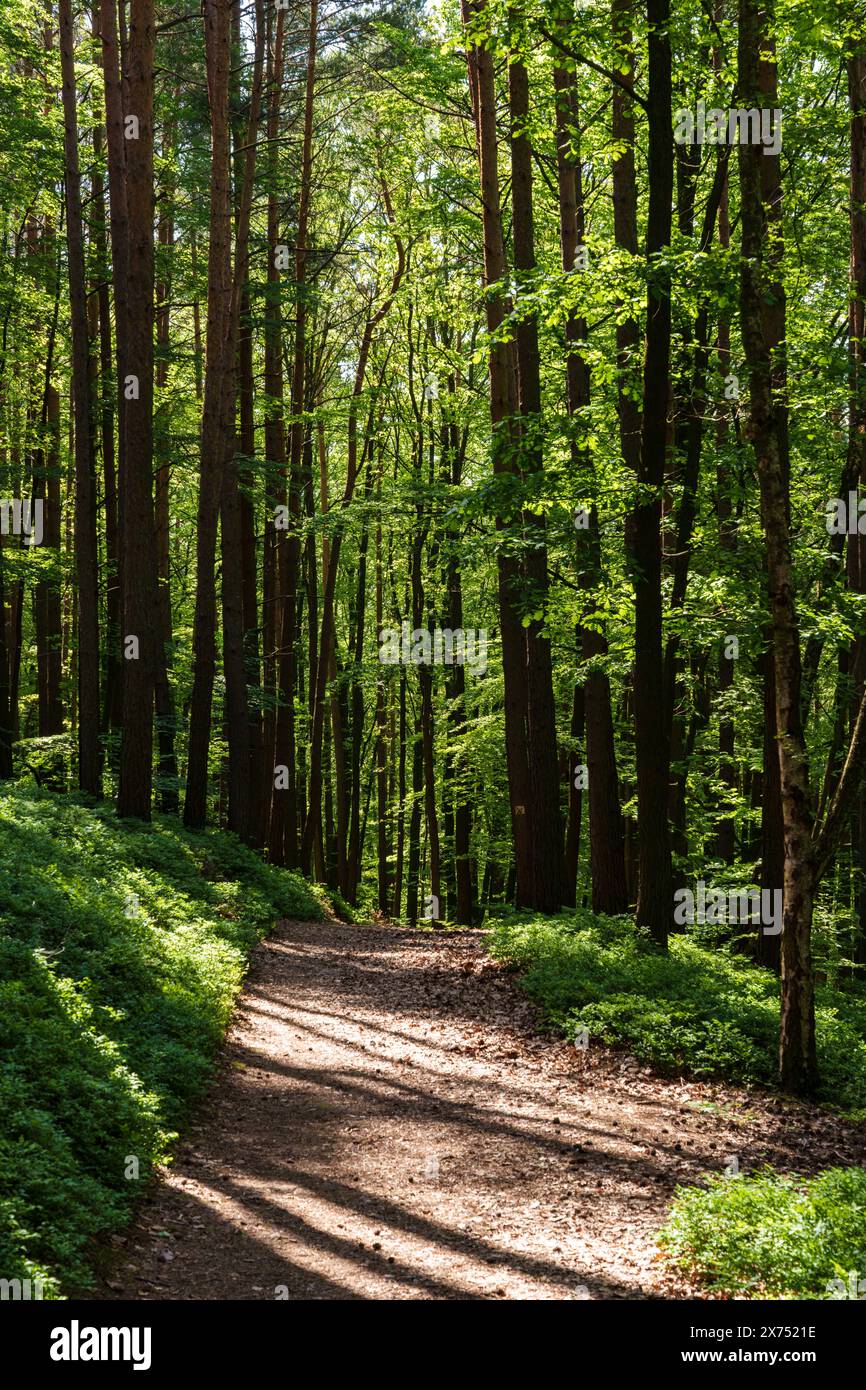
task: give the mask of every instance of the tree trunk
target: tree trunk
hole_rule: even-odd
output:
[[[526,732],[528,740],[530,799],[529,807],[532,871],[530,896],[525,905],[549,913],[558,912],[566,901],[563,831],[560,804],[559,768],[550,640],[544,631],[549,587],[544,517],[528,510],[523,516],[523,529],[528,548],[524,566],[532,609],[542,609],[542,617],[533,616],[524,633],[527,679]],[[518,279],[535,270],[532,170],[532,149],[527,131],[529,119],[529,84],[526,66],[519,57],[509,63],[509,82],[514,268]],[[521,314],[516,331],[518,398],[521,421],[521,465],[525,476],[543,472],[540,362],[537,315]],[[510,12],[519,25],[516,6]]]
[[[110,271],[107,247],[105,193],[101,165],[103,154],[103,139],[100,119],[97,112],[93,130],[93,161],[91,177],[90,236],[94,254],[93,274],[96,282],[92,289],[97,298],[99,349],[100,436],[105,526],[105,610],[104,677],[101,730],[120,729],[121,709],[120,580],[118,550],[118,510],[115,447],[115,412],[112,387],[114,370],[111,316]],[[99,4],[95,2],[92,14],[92,33],[99,63],[101,59]]]
[[[154,255],[153,104],[155,25],[153,0],[131,0],[128,48],[128,115],[138,118],[138,138],[126,138],[127,290],[125,333],[127,347],[118,349],[124,370],[123,448],[119,498],[119,544],[122,555],[123,693],[123,729],[117,814],[149,820],[151,812],[153,725],[157,608],[152,472],[153,446],[153,403]],[[137,653],[131,645],[130,638],[138,638]]]
[[[490,287],[501,284],[507,273],[499,189],[498,144],[493,56],[485,46],[470,42],[467,54],[470,90],[474,115],[482,212],[486,322],[491,344],[488,357],[490,410],[494,473],[514,472],[515,360],[513,343],[497,336],[509,307],[501,293],[491,294]],[[534,891],[533,837],[530,832],[531,790],[526,718],[529,697],[526,641],[519,610],[521,579],[518,563],[501,543],[497,553],[498,587],[504,685],[505,736],[517,900],[518,906],[532,906]],[[462,0],[463,23],[469,32],[485,13],[485,0]],[[500,537],[513,523],[513,519],[498,513],[495,524]]]
[[[175,814],[179,809],[178,772],[174,743],[176,723],[174,694],[169,674],[172,663],[173,640],[170,571],[170,498],[171,454],[170,419],[162,420],[158,443],[160,462],[156,474],[156,501],[155,514],[157,581],[159,616],[156,646],[155,697],[157,720],[159,790],[161,809]],[[167,387],[170,346],[171,259],[174,242],[174,188],[172,179],[166,179],[158,221],[158,242],[164,261],[164,269],[156,288],[156,325],[158,352],[156,367],[156,386],[158,393]],[[173,123],[169,121],[165,131],[164,152],[170,161],[173,141]],[[160,401],[156,407],[159,414],[162,405]]]
[[[237,195],[234,266],[224,381],[223,426],[225,437],[224,470],[220,503],[221,524],[223,661],[228,752],[228,792],[227,827],[243,839],[250,837],[250,797],[251,785],[250,720],[247,696],[247,683],[243,505],[240,484],[241,462],[238,457],[236,430],[237,351],[243,302],[248,296],[249,235],[261,95],[265,37],[263,0],[257,0],[253,70],[248,121],[242,133],[243,151],[237,150]],[[240,14],[236,11],[236,54],[240,54]]]
[[[300,185],[295,255],[295,290],[296,300],[291,393],[292,422],[289,439],[289,478],[288,489],[290,530],[286,541],[285,580],[282,598],[282,623],[279,666],[280,705],[277,717],[275,762],[289,767],[288,783],[283,792],[274,792],[274,812],[277,828],[271,839],[271,853],[280,855],[277,861],[294,867],[298,863],[299,845],[298,800],[295,772],[295,745],[294,688],[296,676],[297,606],[301,548],[299,531],[302,453],[307,425],[304,421],[307,305],[307,270],[310,202],[312,189],[312,147],[318,23],[318,0],[310,0]],[[315,835],[315,817],[311,825],[310,853]]]
[[[673,174],[671,96],[671,61],[668,0],[647,0],[648,40],[649,202],[646,245],[649,275],[640,460],[637,474],[641,496],[629,520],[629,546],[635,591],[635,663],[634,700],[636,739],[639,874],[637,924],[665,949],[673,912],[670,846],[668,825],[669,746],[658,721],[664,706],[664,679],[662,645],[661,498],[667,455],[667,417],[670,381],[671,298],[670,274],[660,259],[670,241]]]
[[[381,667],[376,684],[375,726],[376,736],[374,757],[377,791],[377,897],[379,912],[388,917],[391,908],[390,891],[391,881],[389,868],[390,830],[388,787],[389,754],[394,745],[389,746],[387,708],[389,690]],[[382,529],[380,512],[375,534],[375,627],[377,641],[382,630],[384,614],[384,603],[382,557]],[[381,474],[377,489],[377,501],[381,506]]]
[[[269,467],[265,489],[265,515],[262,572],[262,627],[263,685],[266,696],[262,732],[262,782],[264,793],[260,831],[272,854],[282,854],[281,793],[275,787],[275,757],[278,643],[281,626],[281,599],[285,562],[285,531],[275,526],[276,509],[286,503],[286,442],[283,412],[282,325],[279,272],[276,263],[279,227],[277,145],[283,78],[283,43],[284,11],[279,9],[269,50],[268,79],[269,94],[267,124],[268,149],[267,272],[264,312],[264,424],[265,452]]]
[[[188,826],[203,826],[207,816],[208,770],[216,648],[216,605],[215,568],[217,527],[223,480],[230,446],[226,428],[227,383],[232,377],[234,364],[231,340],[231,237],[232,215],[230,173],[229,86],[231,51],[231,0],[204,0],[204,16],[208,91],[211,125],[211,189],[209,235],[207,332],[197,528],[196,591],[193,643],[194,653],[184,823]]]
[[[581,657],[590,665],[582,691],[588,775],[589,830],[593,911],[612,914],[626,912],[628,904],[624,857],[624,843],[609,678],[598,662],[608,653],[607,637],[595,627],[579,627]],[[587,528],[576,533],[581,586],[590,594],[603,584],[596,486],[591,455],[578,441],[583,425],[579,413],[591,404],[589,368],[581,349],[589,334],[586,320],[570,314],[565,330],[568,355],[566,369],[567,405],[572,421],[571,456],[579,487],[586,488],[590,503]],[[584,237],[584,215],[575,70],[554,69],[554,84],[557,95],[557,157],[561,262],[564,273],[574,273],[576,251]],[[579,829],[570,833],[571,857],[568,864],[569,900],[573,902]],[[570,816],[580,816],[580,799],[573,771],[570,767]]]
[[[757,145],[743,144],[739,153],[742,229],[740,308],[743,344],[750,377],[750,430],[760,483],[762,520],[766,543],[775,687],[776,738],[784,831],[784,906],[781,948],[781,993],[780,1081],[785,1090],[800,1094],[813,1091],[817,1083],[811,932],[813,902],[817,876],[812,843],[813,822],[801,706],[801,658],[791,553],[785,405],[779,359],[783,361],[785,300],[781,279],[781,184],[777,156]],[[776,66],[772,55],[771,14],[755,0],[739,0],[738,87],[739,105],[776,106]]]
[[[853,35],[853,50],[848,61],[848,82],[850,121],[851,269],[852,290],[849,312],[849,340],[850,388],[848,429],[849,449],[848,472],[866,490],[866,328],[866,39],[861,33]],[[852,826],[853,859],[857,880],[856,904],[858,923],[851,949],[852,959],[859,964],[866,964],[866,793],[861,789],[858,795]],[[848,562],[849,584],[859,593],[866,593],[866,539],[858,534],[848,538]],[[855,691],[855,707],[862,701],[866,671],[866,640],[858,638],[850,665],[860,676],[860,685]]]
[[[63,733],[64,723],[60,684],[61,680],[61,595],[58,578],[39,580],[34,601],[36,625],[39,701],[39,736],[49,736]],[[46,380],[39,458],[39,477],[34,479],[34,498],[39,497],[43,500],[43,547],[56,553],[55,563],[59,571],[61,528],[60,505],[60,397],[52,381]]]
[[[91,433],[91,413],[87,311],[74,58],[75,48],[71,0],[60,0],[59,14],[64,123],[66,209],[75,433],[75,481],[76,485],[75,544],[76,579],[79,597],[78,634],[78,743],[79,787],[96,798],[101,795],[101,776],[98,599],[98,563],[94,461]]]
[[[731,493],[734,479],[725,459],[725,452],[729,430],[728,404],[726,400],[719,410],[716,426],[717,488],[717,509],[719,544],[723,552],[732,554],[736,549],[736,528],[733,523],[733,507]],[[735,753],[735,728],[729,705],[725,704],[719,720],[719,776],[734,797],[737,787]],[[735,822],[731,814],[723,814],[718,817],[714,852],[727,864],[733,863],[736,855]],[[721,310],[719,318],[717,336],[718,373],[725,383],[731,373],[730,324],[728,312]],[[721,645],[718,662],[718,688],[722,699],[729,702],[732,697],[734,682],[734,658],[726,654],[725,644]],[[726,251],[730,244],[730,227],[728,205],[728,168],[720,202],[718,220],[718,237],[720,246]],[[717,48],[714,52],[714,69],[719,69],[721,62],[721,53]]]

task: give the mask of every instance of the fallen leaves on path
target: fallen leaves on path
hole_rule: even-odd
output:
[[[481,932],[429,933],[389,927],[285,922],[257,948],[216,1078],[172,1167],[164,1172],[127,1234],[113,1241],[118,1265],[92,1296],[150,1299],[585,1299],[682,1298],[698,1293],[660,1261],[654,1239],[677,1183],[693,1183],[737,1160],[743,1172],[768,1163],[806,1173],[837,1163],[864,1163],[863,1132],[827,1113],[756,1090],[658,1077],[632,1058],[592,1044],[584,1051],[539,1033],[537,1018],[509,972],[485,956]]]

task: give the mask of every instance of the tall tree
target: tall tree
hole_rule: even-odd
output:
[[[778,169],[765,170],[764,161],[779,159],[756,142],[741,144],[739,156],[742,233],[740,311],[743,346],[749,370],[750,431],[760,482],[762,523],[766,540],[772,651],[775,725],[774,736],[779,766],[781,807],[784,830],[784,912],[781,945],[782,1012],[779,1068],[783,1086],[793,1092],[808,1092],[817,1084],[811,928],[817,878],[808,764],[801,708],[801,656],[791,549],[790,506],[790,471],[787,465],[787,417],[784,382],[785,298],[781,275],[782,246],[779,227],[782,190]],[[777,84],[772,27],[772,9],[756,0],[740,0],[738,23],[738,93],[741,105],[777,107]]]
[[[596,621],[579,627],[581,655],[587,666],[583,692],[587,763],[592,901],[594,910],[614,914],[626,911],[628,905],[623,829],[614,737],[610,682],[600,662],[608,654],[608,640]],[[604,584],[596,489],[591,455],[580,438],[588,429],[581,415],[590,404],[590,372],[586,352],[588,325],[585,317],[571,312],[565,324],[567,409],[572,423],[570,449],[579,487],[588,489],[588,511],[580,514],[577,535],[577,556],[581,585],[591,596]],[[574,274],[579,251],[585,251],[585,214],[579,138],[579,117],[576,65],[554,68],[560,248],[563,273]],[[575,806],[578,777],[571,776]],[[577,855],[569,867],[572,877],[577,871]]]
[[[526,550],[523,565],[526,593],[510,595],[512,604],[524,602],[529,609],[529,621],[522,624],[526,678],[526,704],[522,719],[528,754],[530,798],[525,810],[530,822],[531,874],[529,885],[518,883],[518,903],[549,912],[557,912],[567,899],[559,791],[559,771],[550,641],[545,626],[548,617],[549,583],[544,517],[533,507],[523,513],[522,528]],[[522,50],[527,38],[524,20],[517,5],[510,8],[512,39],[518,44],[509,64],[509,84],[512,215],[514,266],[519,288],[536,269],[533,197],[533,157],[528,127],[530,104],[529,77]],[[543,426],[541,408],[541,381],[537,315],[532,311],[519,314],[515,335],[520,423],[518,469],[532,483],[543,471]]]
[[[231,58],[231,0],[204,0],[204,18],[207,78],[211,133],[207,332],[204,395],[201,431],[198,512],[197,516],[193,686],[190,703],[190,725],[184,817],[186,826],[203,826],[207,815],[208,769],[216,647],[216,604],[215,563],[218,520],[223,481],[231,445],[228,435],[228,411],[234,400],[232,388],[234,366],[231,336],[232,304],[232,207],[230,161],[229,89]]]
[[[292,422],[289,437],[289,513],[293,526],[286,540],[283,590],[281,598],[280,658],[278,668],[280,698],[275,731],[275,764],[289,769],[284,788],[275,788],[272,807],[271,856],[278,862],[297,865],[299,849],[298,792],[296,781],[294,692],[296,671],[297,615],[297,591],[300,569],[300,537],[297,530],[300,513],[301,465],[305,434],[309,427],[305,419],[307,344],[309,234],[313,165],[313,128],[318,29],[318,0],[311,0],[309,11],[302,145],[295,256],[295,325],[291,385]]]
[[[866,489],[866,34],[856,26],[851,34],[847,68],[850,115],[851,287],[849,310],[849,348],[850,380],[847,476]],[[853,943],[852,957],[860,964],[866,964],[866,792],[861,788],[858,795],[852,827],[855,867],[859,874],[857,898],[858,930]],[[866,593],[866,539],[858,534],[849,538],[847,559],[849,583],[858,593]],[[854,715],[862,700],[866,678],[866,641],[861,637],[855,644],[850,667],[859,680],[855,688]]]
[[[77,99],[74,56],[75,42],[71,0],[59,0],[59,30],[63,94],[66,212],[74,410],[76,510],[75,515],[75,545],[76,577],[79,599],[78,624],[78,768],[80,789],[94,796],[101,796],[98,567],[94,457],[91,436],[92,407],[90,389],[88,331],[82,205],[78,145]]]
[[[666,946],[673,908],[668,812],[669,746],[657,719],[664,702],[662,644],[661,499],[667,456],[667,421],[670,384],[671,316],[671,283],[664,253],[670,242],[673,187],[670,20],[669,0],[647,0],[648,48],[649,205],[647,219],[648,296],[640,456],[637,473],[638,500],[629,520],[629,545],[635,591],[635,647],[634,686],[638,813],[639,875],[637,922],[659,946]]]

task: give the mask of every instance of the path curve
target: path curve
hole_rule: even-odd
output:
[[[746,1169],[768,1160],[809,1172],[833,1162],[864,1162],[863,1136],[833,1117],[755,1091],[657,1078],[628,1058],[597,1046],[586,1053],[538,1033],[534,1012],[507,971],[486,958],[480,931],[436,934],[389,927],[284,922],[257,948],[215,1079],[177,1154],[126,1233],[113,1239],[116,1266],[90,1297],[150,1299],[597,1299],[690,1297],[695,1292],[664,1269],[653,1241],[675,1186],[723,1168],[733,1154]]]

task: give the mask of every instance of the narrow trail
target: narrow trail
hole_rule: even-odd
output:
[[[116,1260],[90,1297],[150,1299],[595,1299],[688,1297],[696,1292],[662,1266],[653,1240],[677,1182],[694,1182],[736,1158],[745,1170],[769,1161],[804,1172],[866,1158],[863,1132],[815,1109],[755,1091],[657,1077],[622,1055],[591,1045],[587,1053],[538,1033],[533,1010],[505,971],[486,958],[479,931],[437,935],[393,928],[283,922],[257,949],[214,1082],[176,1156],[124,1235],[115,1237]]]

